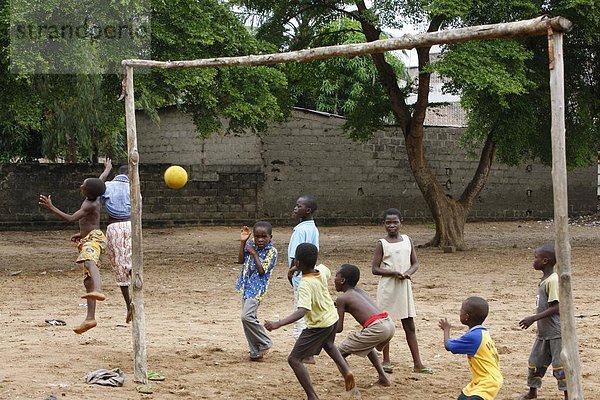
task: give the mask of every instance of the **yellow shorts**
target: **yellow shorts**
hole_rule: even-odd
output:
[[[83,265],[84,274],[89,275],[89,272],[85,265],[85,261],[94,261],[99,267],[100,256],[105,251],[106,245],[106,238],[104,234],[101,230],[97,229],[98,230],[93,230],[85,237],[80,240],[78,245],[79,253],[76,262],[84,264]]]

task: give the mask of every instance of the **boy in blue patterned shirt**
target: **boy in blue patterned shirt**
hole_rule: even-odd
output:
[[[482,324],[487,317],[489,309],[487,301],[480,297],[469,297],[462,304],[460,311],[460,319],[461,323],[468,326],[469,330],[459,338],[450,340],[450,332],[451,326],[445,318],[439,321],[439,325],[444,333],[444,347],[454,354],[467,354],[472,376],[472,380],[462,391],[456,400],[493,400],[502,386],[503,380],[499,365],[499,357],[496,347],[487,330]]]
[[[246,226],[241,229],[238,263],[242,264],[239,277],[235,288],[242,293],[242,307],[241,320],[249,347],[251,361],[261,361],[272,345],[272,341],[267,334],[265,329],[259,322],[257,318],[257,310],[267,290],[271,273],[276,264],[277,252],[271,241],[272,237],[272,227],[270,223],[263,221],[258,221],[253,228],[253,240],[249,240],[251,235],[250,228]]]

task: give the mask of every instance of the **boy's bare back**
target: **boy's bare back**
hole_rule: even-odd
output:
[[[81,205],[80,209],[83,213],[82,217],[79,220],[80,234],[82,238],[88,235],[91,231],[96,229],[100,229],[100,216],[101,204],[98,197],[93,201],[86,198]]]
[[[337,297],[336,302],[338,309],[342,308],[344,312],[351,314],[358,323],[362,325],[370,318],[374,315],[382,312],[375,304],[367,292],[358,288],[353,288],[345,291],[344,293]]]

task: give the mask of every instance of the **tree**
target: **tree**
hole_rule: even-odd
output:
[[[446,48],[444,60],[436,64],[430,61],[430,47],[417,48],[419,74],[415,83],[417,99],[412,107],[405,100],[407,91],[385,54],[373,54],[371,58],[381,84],[387,94],[389,110],[404,136],[409,165],[436,224],[436,234],[428,244],[434,246],[453,245],[460,249],[464,248],[464,225],[474,201],[485,186],[494,160],[515,164],[524,159],[535,157],[547,162],[550,158],[548,66],[546,38],[533,38],[522,41],[499,40],[484,42],[471,42]],[[340,18],[350,18],[358,22],[365,40],[369,42],[382,38],[385,27],[400,28],[403,21],[426,24],[428,33],[445,28],[485,24],[532,18],[544,13],[567,16],[575,23],[575,29],[567,35],[566,54],[568,81],[568,152],[570,165],[586,165],[596,159],[600,130],[598,114],[600,104],[598,51],[600,40],[598,34],[600,11],[594,0],[574,2],[559,0],[544,1],[524,0],[499,1],[491,0],[427,0],[377,1],[370,9],[364,1],[327,1],[317,2],[304,0],[284,1],[242,0],[239,4],[262,18],[263,24],[257,30],[258,37],[269,40],[284,50],[295,48],[300,44],[309,43],[327,23]],[[461,94],[468,117],[467,133],[462,138],[464,144],[479,155],[478,167],[458,199],[447,198],[426,157],[424,121],[428,109],[430,76],[434,70],[452,79],[447,89]],[[373,118],[363,117],[371,126],[361,126],[361,132],[373,131],[386,122],[382,112]],[[349,125],[355,120],[352,110],[348,110]],[[277,28],[292,25],[292,29]]]
[[[287,76],[293,99],[297,106],[347,116],[344,128],[352,138],[360,140],[368,137],[374,127],[383,120],[392,120],[393,116],[391,112],[385,90],[377,78],[377,72],[369,55],[349,58],[342,57],[325,59],[304,63],[292,63],[281,66]],[[340,44],[364,42],[364,37],[357,22],[347,18],[340,18],[339,20],[330,22],[317,30],[307,45],[312,48]],[[410,78],[404,65],[389,53],[385,59],[392,67],[396,75],[407,82]]]
[[[69,48],[66,56],[56,51],[62,71],[53,71],[45,50],[35,43],[22,49],[30,52],[31,57],[10,58],[11,33],[16,23],[30,21],[32,12],[23,1],[0,0],[0,83],[3,94],[0,98],[0,161],[31,160],[43,157],[71,162],[96,160],[100,154],[119,159],[125,156],[125,125],[123,103],[116,101],[121,93],[120,61],[124,58],[140,58],[140,53],[149,50],[142,47],[127,48],[122,42],[103,47],[92,40]],[[137,77],[138,107],[144,108],[158,123],[156,108],[171,105],[191,114],[201,137],[223,129],[221,121],[226,120],[226,129],[233,131],[248,129],[256,131],[266,129],[270,121],[282,121],[289,113],[290,108],[286,76],[276,68],[211,69],[192,71],[153,71]],[[139,8],[143,1],[128,0],[120,2],[103,3],[98,13],[112,17],[123,7],[136,13],[148,13],[152,38],[149,57],[166,60],[273,52],[274,47],[253,37],[227,7],[218,0],[174,1],[151,0],[147,10]],[[57,10],[55,2],[43,2],[38,5],[49,12],[33,14],[49,26],[71,20],[78,22],[82,11],[74,7],[88,4],[83,0],[79,0]],[[85,20],[87,33],[92,32],[96,23],[92,14]],[[77,66],[91,67],[90,73],[84,68],[78,73]]]
[[[105,73],[103,67],[116,61],[110,55],[124,46],[118,42],[102,47],[90,36],[99,19],[106,18],[106,14],[115,11],[107,7],[96,7],[87,14],[81,11],[88,3],[74,1],[67,4],[52,2],[33,3],[18,0],[10,2],[0,0],[0,83],[4,94],[0,102],[0,132],[2,139],[0,146],[0,160],[5,162],[18,160],[29,161],[44,157],[72,162],[96,160],[100,153],[115,157],[124,155],[122,132],[124,121],[122,109],[115,101],[120,79],[116,74]]]

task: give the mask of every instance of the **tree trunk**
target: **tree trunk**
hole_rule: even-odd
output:
[[[430,211],[436,226],[436,235],[424,246],[454,246],[460,250],[465,249],[464,230],[466,220],[475,199],[484,187],[488,177],[495,154],[495,144],[492,137],[493,131],[489,134],[482,151],[478,167],[472,179],[458,200],[452,199],[447,196],[429,164],[425,155],[424,140],[424,121],[429,104],[428,99],[430,83],[430,75],[425,69],[430,61],[429,55],[430,47],[421,47],[417,49],[419,66],[417,98],[412,115],[398,84],[398,79],[382,53],[371,54],[382,83],[390,99],[392,110],[404,135],[408,161],[413,175]],[[361,18],[360,23],[367,42],[379,40],[380,32],[367,18]],[[427,32],[437,32],[443,21],[442,17],[432,19]],[[365,15],[367,8],[363,1],[356,2],[360,15]]]
[[[76,163],[77,161],[77,143],[74,137],[70,134],[68,134],[67,143],[67,149],[68,155],[67,153],[66,159],[67,163]]]
[[[434,237],[424,246],[455,246],[457,250],[465,250],[464,230],[466,219],[470,210],[457,201],[451,199],[444,195],[430,200],[436,204],[432,205],[428,204],[430,209],[436,211],[433,216],[436,227],[436,232]]]
[[[474,174],[472,179],[466,187],[458,200],[448,197],[433,172],[424,155],[423,134],[423,127],[418,125],[413,128],[421,133],[415,134],[411,132],[405,136],[407,154],[411,170],[420,189],[435,222],[436,228],[436,235],[424,246],[454,246],[459,250],[465,250],[464,231],[465,223],[474,202],[486,183],[495,157],[496,147],[493,137],[493,132],[489,133],[481,153],[478,167]]]

